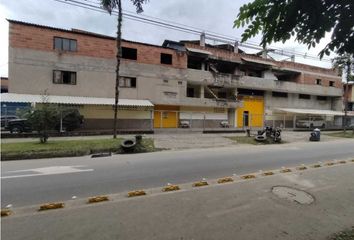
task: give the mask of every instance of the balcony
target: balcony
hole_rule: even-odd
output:
[[[342,90],[339,88],[321,86],[317,85],[301,84],[293,82],[288,82],[268,79],[248,76],[243,76],[237,83],[237,87],[243,88],[247,88],[272,91],[276,91],[294,93],[325,96],[340,97],[342,96]]]
[[[186,69],[186,78],[187,78],[189,82],[194,83],[205,85],[210,85],[216,87],[236,87],[237,82],[239,78],[239,76],[234,75],[230,74],[220,73],[214,73],[214,74],[208,71],[190,69]]]
[[[218,73],[216,75],[216,80],[212,73],[208,71],[190,69],[186,69],[186,77],[188,81],[196,84],[216,86],[227,88],[227,87],[236,88],[245,88],[261,90],[268,91],[276,91],[294,93],[299,93],[304,94],[325,96],[340,97],[342,96],[342,89],[333,87],[327,87],[318,85],[300,84],[299,83],[282,81],[264,78],[253,77],[249,76],[238,76],[230,74]]]

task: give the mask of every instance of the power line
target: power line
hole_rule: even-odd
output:
[[[177,25],[191,29],[193,29],[200,33],[204,32],[210,36],[222,38],[227,40],[228,42],[225,43],[235,44],[235,41],[240,41],[240,38],[232,37],[234,36],[229,36],[222,34],[210,31],[206,31],[203,29],[174,22],[155,17],[149,16],[142,14],[137,15],[135,12],[124,10],[126,11],[123,11],[123,15],[127,15],[125,12],[131,13],[129,16],[136,18],[140,18],[140,16],[143,16],[151,19],[155,19],[161,21],[165,23],[169,23],[173,25]],[[274,46],[269,46],[269,50],[278,55],[285,55],[289,57],[293,55],[301,57],[320,61],[325,61],[332,62],[332,60],[328,58],[329,59],[323,58],[322,60],[317,57],[318,56],[309,55],[306,53],[300,53],[293,51],[288,51],[281,48],[273,47]],[[259,50],[263,50],[263,48],[259,47],[259,43],[257,43],[252,41],[248,41],[247,40],[246,45],[241,43],[239,45]],[[94,7],[102,9],[101,5],[98,2],[89,0],[83,0],[84,2],[88,2],[96,4]],[[68,0],[72,2],[77,2],[80,4],[85,4],[81,2],[76,0]],[[220,42],[220,39],[213,38],[212,40],[219,40]],[[115,11],[113,11],[117,14],[119,13]],[[251,45],[252,47],[249,46]]]
[[[240,40],[233,37],[220,34],[213,32],[203,30],[198,28],[185,25],[148,16],[145,15],[141,16],[131,14],[127,11],[123,11],[123,17],[130,20],[137,21],[143,23],[165,28],[182,32],[196,35],[200,35],[202,32],[206,34],[208,39],[230,44],[234,44],[235,42]],[[86,2],[94,3],[95,5],[90,4],[79,1],[73,0],[54,0],[54,1],[94,11],[109,14],[97,3],[92,1],[84,0]],[[292,55],[308,59],[319,61],[332,62],[331,59],[319,59],[318,57],[296,52],[294,50],[293,52],[273,47],[269,47],[271,52],[277,55],[281,55],[290,57]],[[247,41],[248,42],[238,44],[241,46],[248,48],[255,49],[260,51],[264,50],[258,45]],[[113,16],[119,13],[116,11],[112,11]],[[152,18],[157,19],[157,20],[150,19]]]
[[[187,26],[187,28],[174,25],[174,24],[181,25],[177,23],[170,24],[166,24],[165,20],[162,20],[165,22],[157,21],[141,17],[137,15],[127,14],[124,10],[122,15],[129,19],[135,18],[131,20],[139,19],[143,19],[146,23],[150,24],[151,20],[154,24],[158,23],[163,27],[167,26],[168,28],[173,27],[173,30],[181,30],[188,31],[192,31],[192,33],[199,34],[203,32],[210,36],[214,37],[213,40],[220,41],[225,43],[234,44],[235,41],[238,41],[234,38],[229,36],[223,35],[218,34],[218,35],[213,34],[208,31],[204,31],[201,29],[184,25],[182,26]],[[277,48],[271,47],[273,53],[280,55],[284,55],[289,57],[293,55],[314,60],[331,62],[331,59],[323,59],[321,60],[317,57],[305,54],[295,52],[290,52],[286,50]],[[67,1],[88,7],[94,8],[106,13],[98,3],[93,1],[83,0],[86,2],[91,2],[97,5],[93,5],[74,0],[68,0],[63,3],[71,4],[67,2]],[[256,49],[261,51],[262,49],[257,45],[252,43],[246,42],[238,45],[248,48]],[[112,13],[118,14],[117,10]],[[151,18],[153,17],[148,17]]]

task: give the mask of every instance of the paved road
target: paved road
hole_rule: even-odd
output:
[[[114,193],[143,188],[158,187],[170,183],[183,183],[195,181],[204,178],[214,178],[231,175],[234,173],[239,174],[254,172],[260,170],[275,169],[284,166],[290,167],[313,162],[354,157],[354,140],[349,139],[329,142],[313,143],[297,143],[267,146],[240,146],[221,148],[198,149],[179,151],[170,151],[130,155],[119,155],[103,158],[78,157],[74,158],[64,158],[2,162],[2,207],[11,204],[16,207],[52,201],[70,200],[73,196],[84,197],[100,194]]]
[[[157,192],[148,196],[131,199],[119,198],[106,203],[86,205],[82,200],[72,201],[67,201],[64,209],[49,211],[40,213],[29,207],[27,212],[15,211],[14,215],[2,219],[2,238],[8,240],[34,240],[43,239],[60,240],[64,239],[107,240],[115,239],[140,240],[160,239],[167,240],[186,239],[190,240],[241,239],[251,240],[268,239],[297,240],[323,240],[334,233],[351,228],[353,224],[354,208],[353,201],[354,193],[353,176],[354,162],[341,165],[285,174],[277,174],[273,176],[229,184],[217,185],[195,189],[182,187],[182,191],[167,193]],[[272,187],[280,184],[293,188],[282,191],[278,188],[276,192],[278,196],[272,193]]]

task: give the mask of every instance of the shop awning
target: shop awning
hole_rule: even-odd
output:
[[[43,99],[42,95],[23,94],[11,93],[3,93],[0,95],[1,103],[43,103],[44,101],[48,103],[58,104],[81,105],[109,105],[113,106],[115,98],[106,98],[90,97],[70,96],[66,96],[48,95],[47,100]],[[122,107],[151,107],[155,106],[148,100],[127,99],[119,99],[118,105]]]
[[[288,108],[278,108],[274,111],[281,112],[296,114],[314,115],[331,116],[343,116],[344,114],[344,113],[340,111],[326,110],[310,109],[306,109]]]
[[[258,59],[251,58],[245,57],[241,57],[241,59],[247,62],[248,62],[264,65],[273,66],[277,66],[276,64],[269,61]]]

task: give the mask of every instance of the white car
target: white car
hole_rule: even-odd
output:
[[[305,128],[313,128],[317,127],[324,128],[326,127],[326,123],[324,119],[320,118],[313,118],[312,116],[312,118],[300,120],[297,120],[296,125],[296,127]]]

